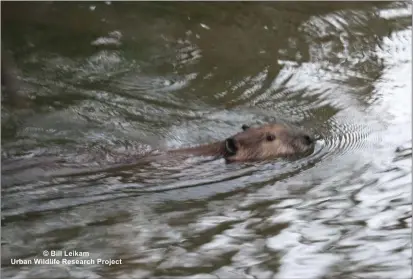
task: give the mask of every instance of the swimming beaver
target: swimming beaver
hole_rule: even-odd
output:
[[[241,127],[243,131],[222,141],[188,148],[167,151],[170,154],[192,155],[205,156],[210,156],[223,157],[228,162],[257,161],[280,157],[287,157],[306,153],[313,149],[315,141],[312,136],[301,130],[277,123],[278,124],[267,124],[260,127],[251,127],[245,124]]]
[[[131,164],[134,166],[160,160],[166,160],[177,157],[184,156],[184,157],[193,155],[198,156],[212,156],[216,158],[223,157],[227,163],[235,162],[256,161],[265,160],[280,157],[285,157],[306,154],[314,149],[315,139],[310,135],[296,128],[291,128],[285,125],[277,123],[278,124],[267,124],[260,127],[250,127],[246,125],[241,126],[243,131],[223,141],[187,148],[171,150],[157,154],[147,155],[139,159],[132,158],[129,164],[123,163],[110,166],[104,169],[100,168],[75,173],[70,172],[70,176],[90,174],[105,171],[115,171],[120,169],[129,168]],[[54,177],[65,176],[69,174],[61,174],[53,174]]]

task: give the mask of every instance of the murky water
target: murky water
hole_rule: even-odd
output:
[[[408,2],[380,3],[323,2],[317,3],[109,3],[6,3],[2,2],[2,47],[13,51],[21,92],[27,96],[27,106],[14,106],[3,93],[2,112],[2,278],[289,278],[411,278],[411,47],[412,33],[411,6]],[[223,160],[192,159],[134,166],[127,165],[147,152],[220,140],[239,131],[242,124],[264,123],[280,118],[302,125],[322,138],[311,155],[295,160],[226,165]],[[90,252],[91,254],[69,259],[122,259],[122,264],[107,265],[97,264],[12,264],[13,259],[43,258],[43,250]],[[110,164],[126,164],[123,168],[105,170]]]

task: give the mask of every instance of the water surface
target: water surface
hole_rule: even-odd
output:
[[[2,47],[13,52],[21,94],[25,96],[25,106],[18,106],[2,94],[2,271],[4,278],[280,278],[411,278],[411,5],[407,2],[346,2],[186,3],[38,2],[34,3],[2,3]],[[223,160],[190,159],[128,166],[147,152],[221,140],[240,131],[242,124],[258,124],[276,120],[290,121],[305,127],[321,138],[312,154],[300,159],[226,165]],[[41,258],[44,250],[88,251],[91,258],[122,259],[122,265],[12,265],[10,260]],[[126,164],[123,168],[106,170],[110,164]]]

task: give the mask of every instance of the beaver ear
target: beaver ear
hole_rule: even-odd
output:
[[[233,138],[229,138],[225,140],[225,151],[230,155],[235,155],[237,151],[236,140]]]
[[[243,123],[242,128],[244,131],[250,128],[251,127],[245,124],[244,125]]]

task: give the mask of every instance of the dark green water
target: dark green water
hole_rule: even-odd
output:
[[[412,24],[410,3],[300,2],[226,3],[96,2],[2,3],[2,49],[12,51],[20,93],[26,98],[17,103],[2,92],[2,187],[1,196],[2,224],[2,278],[275,278],[279,279],[348,278],[411,278],[411,54]],[[126,165],[149,151],[221,140],[239,131],[242,124],[262,123],[281,118],[298,123],[321,137],[313,153],[305,158],[248,164],[225,164],[223,160],[207,161],[195,159],[131,166]],[[36,258],[55,259],[121,259],[123,264],[13,264],[15,259],[28,260]],[[43,256],[43,251],[89,252],[89,256]],[[124,168],[109,171],[103,169],[113,163],[126,164]]]

